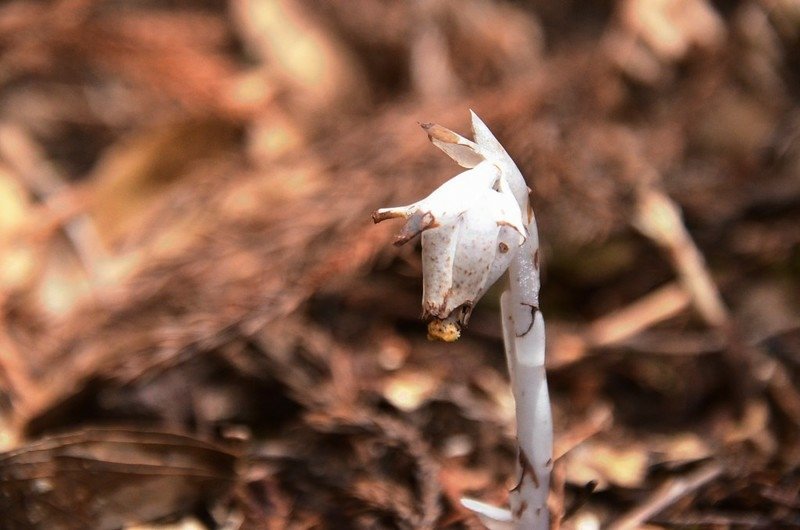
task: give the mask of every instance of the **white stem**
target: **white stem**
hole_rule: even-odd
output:
[[[530,236],[518,253],[510,267],[510,288],[501,296],[501,307],[504,341],[516,411],[518,448],[517,471],[518,482],[510,494],[510,504],[516,530],[547,530],[549,526],[549,514],[547,505],[553,450],[553,427],[545,369],[545,335],[544,320],[539,307],[538,296],[540,282],[538,260],[538,237],[535,219],[531,216],[528,228]]]

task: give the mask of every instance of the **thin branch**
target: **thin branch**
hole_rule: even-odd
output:
[[[635,530],[652,517],[685,496],[690,494],[716,478],[724,471],[723,466],[717,462],[710,462],[683,477],[673,478],[667,480],[640,505],[617,519],[607,526],[607,530]]]
[[[721,327],[729,321],[730,316],[703,258],[702,254],[684,225],[679,207],[663,190],[654,185],[641,186],[638,191],[633,223],[637,229],[667,251],[683,285],[691,295],[692,301],[698,312],[708,324],[714,327]]]
[[[682,311],[691,303],[691,299],[684,288],[679,284],[672,282],[651,292],[628,305],[594,321],[589,325],[586,336],[591,347],[605,346],[621,342],[658,323],[673,317]]]
[[[592,348],[600,348],[623,343],[636,337],[649,328],[678,314],[691,304],[691,298],[684,287],[675,282],[670,282],[623,307],[590,323],[582,332],[556,334],[557,346],[553,348],[554,354],[548,357],[548,368],[562,367],[584,358]]]

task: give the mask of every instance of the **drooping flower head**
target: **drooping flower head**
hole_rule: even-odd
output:
[[[400,246],[421,233],[423,277],[423,318],[428,320],[429,337],[449,341],[457,340],[462,327],[466,325],[473,307],[491,285],[506,271],[517,251],[528,237],[528,190],[519,171],[507,153],[476,114],[472,113],[473,142],[444,127],[433,124],[422,124],[433,144],[467,170],[448,180],[424,199],[406,206],[379,209],[372,214],[375,223],[402,216],[407,221],[394,242]]]

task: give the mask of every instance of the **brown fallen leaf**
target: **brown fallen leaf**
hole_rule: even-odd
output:
[[[0,530],[32,529],[114,529],[129,523],[144,522],[187,511],[201,503],[221,496],[233,485],[237,456],[220,446],[184,435],[116,429],[88,429],[42,439],[0,456]]]

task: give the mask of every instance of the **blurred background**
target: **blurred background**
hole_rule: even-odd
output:
[[[544,271],[542,306],[548,326],[548,362],[556,425],[556,464],[551,502],[555,528],[800,528],[800,3],[794,0],[607,0],[591,2],[455,0],[314,2],[309,0],[7,0],[0,4],[0,447],[0,529],[146,528],[385,529],[482,528],[458,502],[464,495],[503,505],[514,482],[514,418],[499,325],[498,287],[479,304],[462,339],[455,344],[429,343],[420,319],[421,271],[418,247],[392,247],[393,223],[372,226],[370,211],[425,196],[460,169],[430,145],[418,122],[437,122],[467,136],[470,107],[493,129],[528,179],[542,236]]]

